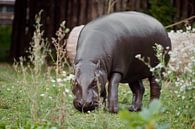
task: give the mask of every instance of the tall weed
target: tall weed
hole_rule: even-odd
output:
[[[19,123],[24,123],[20,127],[33,126],[42,127],[46,127],[51,124],[47,123],[52,120],[58,127],[63,127],[66,114],[66,103],[71,97],[69,89],[71,88],[66,86],[73,75],[68,76],[68,74],[62,69],[64,68],[65,56],[64,57],[65,52],[64,49],[65,45],[60,42],[64,42],[64,37],[67,32],[65,28],[65,22],[62,23],[59,29],[56,33],[57,38],[52,38],[52,41],[56,49],[57,61],[55,61],[55,68],[46,66],[46,58],[50,52],[47,42],[47,39],[43,38],[44,31],[41,30],[41,16],[42,10],[35,18],[36,20],[35,27],[35,31],[32,40],[31,45],[28,51],[29,56],[27,58],[21,57],[19,62],[14,62],[14,67],[18,75],[19,82],[18,82],[21,87],[21,91],[25,97],[25,102],[29,104],[27,108],[29,111],[30,122],[23,122],[23,119],[19,120]],[[54,76],[52,72],[54,68],[55,70]],[[31,121],[32,118],[32,123]]]

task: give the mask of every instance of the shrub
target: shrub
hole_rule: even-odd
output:
[[[164,24],[162,25],[168,25],[172,23],[173,21],[173,17],[175,13],[176,12],[174,7],[172,5],[170,0],[149,0],[149,3],[150,7],[148,11],[148,13],[156,18]]]

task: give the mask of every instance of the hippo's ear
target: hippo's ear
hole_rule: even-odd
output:
[[[80,73],[80,68],[78,67],[74,67],[74,70],[75,78],[78,77],[79,77]]]
[[[99,78],[100,74],[100,70],[96,70],[95,73],[95,77]]]
[[[96,64],[96,68],[97,68],[95,72],[95,76],[98,77],[100,76],[100,60],[98,60]]]
[[[98,70],[99,70],[101,66],[100,67],[101,63],[100,60],[98,60],[96,65]]]

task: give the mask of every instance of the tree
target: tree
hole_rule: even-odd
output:
[[[42,21],[40,22],[43,24],[42,29],[45,30],[44,36],[49,38],[49,43],[51,37],[53,37],[55,32],[59,26],[62,21],[66,20],[66,26],[71,29],[77,25],[85,24],[99,16],[109,13],[119,11],[135,10],[145,12],[149,9],[150,14],[156,16],[161,22],[165,23],[164,19],[167,20],[165,24],[170,24],[174,20],[178,21],[189,16],[195,15],[195,4],[194,0],[185,0],[187,1],[179,0],[171,0],[170,4],[166,5],[167,0],[163,3],[158,0],[99,0],[16,0],[15,7],[15,17],[13,22],[12,43],[11,42],[10,57],[11,59],[15,58],[17,59],[21,56],[25,56],[26,51],[29,46],[34,29],[34,18],[37,13],[42,9],[43,9]],[[169,13],[169,8],[172,9],[172,5],[174,9],[176,6],[176,15],[173,15],[173,13]],[[158,8],[165,8],[167,9],[163,12]],[[169,17],[168,21],[166,17]]]
[[[18,57],[24,54],[23,51],[24,53],[24,49],[25,43],[24,45],[25,39],[25,35],[26,19],[26,14],[27,0],[16,0],[15,5],[15,17],[13,21],[12,37],[12,41],[10,55],[12,57]]]

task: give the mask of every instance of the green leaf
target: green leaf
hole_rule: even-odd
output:
[[[144,126],[145,122],[143,118],[139,115],[140,114],[136,112],[122,111],[123,112],[119,112],[119,117],[122,119],[127,121],[129,126],[130,127],[135,128],[136,127],[140,127]]]
[[[161,108],[161,104],[159,100],[156,99],[152,101],[149,106],[149,112],[153,115],[158,114],[159,113]]]
[[[140,113],[139,113],[142,118],[146,121],[149,121],[147,120],[151,119],[152,115],[150,111],[148,110],[150,109],[145,108],[144,107]]]

